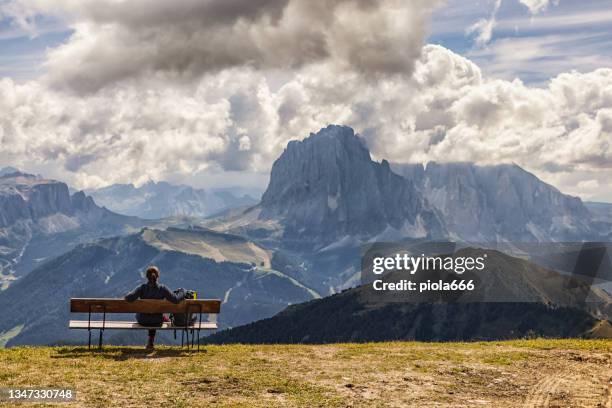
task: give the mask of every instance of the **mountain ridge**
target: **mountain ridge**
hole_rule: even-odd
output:
[[[603,322],[609,322],[612,310],[612,295],[579,280],[496,251],[467,248],[457,252],[457,256],[470,256],[475,253],[488,255],[487,270],[481,275],[475,293],[468,293],[459,301],[433,294],[421,296],[417,294],[402,298],[397,298],[374,291],[368,283],[325,298],[291,306],[274,317],[216,333],[206,338],[206,342],[216,344],[239,343],[312,343],[408,340],[427,341],[461,341],[522,338],[526,336],[563,337],[588,336]],[[416,281],[430,278],[436,280],[441,276],[418,276],[429,272],[419,271],[414,277]],[[395,276],[384,281],[395,281],[406,276]],[[516,299],[496,302],[495,299]],[[478,299],[488,299],[485,303]]]
[[[236,194],[230,189],[209,190],[199,189],[183,184],[177,185],[162,181],[158,182],[150,181],[138,187],[133,184],[115,184],[99,189],[92,189],[85,191],[99,203],[117,213],[153,220],[174,216],[190,216],[207,217],[231,208],[247,205],[255,205],[258,201],[244,192],[242,195]]]
[[[392,165],[398,173],[413,181],[425,196],[441,213],[448,229],[458,237],[470,241],[504,240],[521,242],[528,241],[546,242],[583,240],[596,237],[597,233],[594,229],[591,214],[580,198],[567,195],[515,164],[504,164],[484,166],[463,162],[453,162],[445,163],[429,162],[419,170],[420,165]]]

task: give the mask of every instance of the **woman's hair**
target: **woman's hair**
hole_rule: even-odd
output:
[[[159,279],[160,273],[159,269],[155,266],[149,266],[146,272],[146,276],[149,282],[155,282]]]

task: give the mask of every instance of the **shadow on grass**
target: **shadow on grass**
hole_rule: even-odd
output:
[[[93,347],[90,351],[87,347],[67,347],[57,350],[57,355],[50,356],[57,359],[66,358],[93,357],[110,359],[119,361],[123,361],[133,359],[149,359],[177,357],[189,357],[201,353],[207,353],[204,348],[190,350],[177,348],[157,348],[153,351],[148,351],[143,348],[133,347],[114,347],[110,346],[99,350]]]

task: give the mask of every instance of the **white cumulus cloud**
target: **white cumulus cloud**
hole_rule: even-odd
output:
[[[36,13],[65,15],[75,32],[67,43],[50,51],[47,63],[50,83],[83,93],[95,91],[125,79],[160,76],[193,80],[205,74],[239,66],[249,66],[256,69],[295,69],[319,62],[329,62],[343,69],[356,70],[373,77],[392,74],[403,75],[409,74],[422,45],[428,13],[436,2],[417,0],[407,2],[403,0],[185,0],[178,2],[159,0],[102,1],[98,0],[14,0],[5,7],[5,13],[13,13],[20,24],[31,24]]]
[[[331,123],[351,125],[365,138],[375,157],[397,162],[466,161],[488,164],[515,162],[569,193],[612,200],[612,68],[603,68],[584,73],[568,72],[552,78],[544,87],[531,87],[518,80],[487,78],[475,63],[440,46],[418,44],[423,35],[422,20],[408,32],[403,19],[425,11],[405,11],[397,18],[366,0],[340,0],[329,3],[324,23],[301,27],[313,18],[302,14],[323,15],[320,2],[258,1],[262,9],[250,10],[238,7],[240,1],[229,1],[213,10],[215,29],[187,16],[219,2],[185,2],[187,9],[175,10],[166,2],[150,2],[155,6],[139,14],[132,7],[144,0],[110,2],[108,9],[94,7],[92,1],[41,2],[37,4],[61,3],[73,18],[74,35],[62,46],[49,52],[49,77],[19,84],[9,79],[0,80],[0,163],[32,168],[52,169],[47,174],[67,181],[78,188],[95,187],[117,182],[141,182],[209,171],[267,172],[289,140],[301,138]],[[296,50],[286,50],[298,35],[314,30],[313,38],[326,38],[324,47],[303,61],[299,44]],[[249,56],[228,48],[242,39],[244,29],[263,42],[248,45]],[[221,32],[229,39],[224,50],[214,50],[206,40]],[[359,19],[367,16],[387,28],[369,36],[372,28]],[[186,27],[174,27],[182,17],[187,18]],[[385,7],[400,7],[400,2],[388,0]],[[275,23],[266,29],[265,19]],[[389,62],[383,59],[398,52]],[[289,7],[302,7],[299,13]]]

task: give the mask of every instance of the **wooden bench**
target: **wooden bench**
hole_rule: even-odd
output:
[[[216,322],[202,321],[202,314],[216,314],[220,313],[221,300],[184,300],[176,305],[166,300],[136,300],[131,302],[121,299],[70,298],[70,313],[88,313],[88,320],[69,320],[69,329],[87,329],[89,336],[88,347],[91,348],[91,330],[99,330],[99,348],[101,349],[104,330],[146,330],[150,329],[161,330],[174,330],[176,339],[176,330],[181,331],[181,341],[183,346],[186,335],[188,347],[194,347],[194,337],[197,337],[197,346],[199,351],[200,330],[214,330],[218,328]],[[181,313],[198,314],[199,318],[192,325],[184,326],[175,326],[168,322],[164,322],[161,326],[143,326],[134,321],[113,321],[105,319],[108,313]],[[102,314],[102,320],[92,320],[92,314]]]

